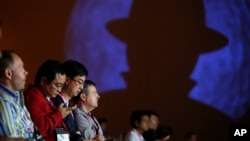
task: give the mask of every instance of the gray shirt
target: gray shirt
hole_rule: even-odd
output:
[[[76,122],[76,126],[77,130],[81,132],[81,136],[82,135],[84,139],[91,139],[97,135],[103,135],[103,132],[100,125],[96,119],[91,113],[87,113],[83,110],[78,107],[73,111]]]

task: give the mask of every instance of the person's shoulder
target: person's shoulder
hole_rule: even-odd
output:
[[[137,136],[137,134],[134,129],[130,129],[132,130],[128,131],[127,135],[130,136]]]
[[[4,99],[6,96],[6,92],[4,92],[4,91],[0,89],[0,99]]]
[[[79,115],[83,115],[85,113],[78,107],[74,109],[73,112],[75,114]]]
[[[7,104],[9,101],[8,97],[5,92],[0,90],[0,101],[1,105],[3,105]],[[3,107],[4,106],[2,106],[2,107]]]
[[[8,97],[8,95],[6,91],[1,88],[0,89],[0,98],[4,99]],[[6,89],[9,89],[5,86],[0,86],[3,87]],[[1,85],[1,84],[0,83],[0,85]]]
[[[46,102],[47,102],[41,91],[36,87],[32,85],[28,85],[30,86],[25,90],[23,94],[24,94],[25,105],[28,107],[28,105],[30,106],[36,104],[34,105],[42,104]]]
[[[42,95],[42,92],[35,86],[31,84],[27,87],[28,88],[24,90],[24,95],[36,95],[34,96]]]

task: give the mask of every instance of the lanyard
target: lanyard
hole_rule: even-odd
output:
[[[93,129],[96,136],[99,135],[99,128],[101,127],[99,127],[97,122],[91,113],[89,113],[87,114],[90,119],[93,120],[94,125],[93,123],[92,127],[92,131]]]

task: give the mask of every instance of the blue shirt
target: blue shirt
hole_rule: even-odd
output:
[[[0,136],[6,137],[17,138],[31,138],[33,137],[34,127],[29,114],[25,106],[20,106],[20,101],[19,92],[15,92],[0,84]]]

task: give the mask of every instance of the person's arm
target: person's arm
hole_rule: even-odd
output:
[[[87,116],[82,114],[78,108],[77,109],[73,111],[76,122],[76,128],[79,132],[80,130],[81,136],[85,139],[92,139],[94,136],[94,130],[93,132],[92,126],[89,121]]]
[[[52,133],[57,126],[61,124],[59,123],[62,122],[62,116],[60,112],[56,110],[53,111],[47,100],[39,94],[33,91],[27,91],[24,93],[25,97],[25,103],[27,108],[30,113],[32,119],[34,123],[37,127],[39,131],[42,136],[46,136]]]

